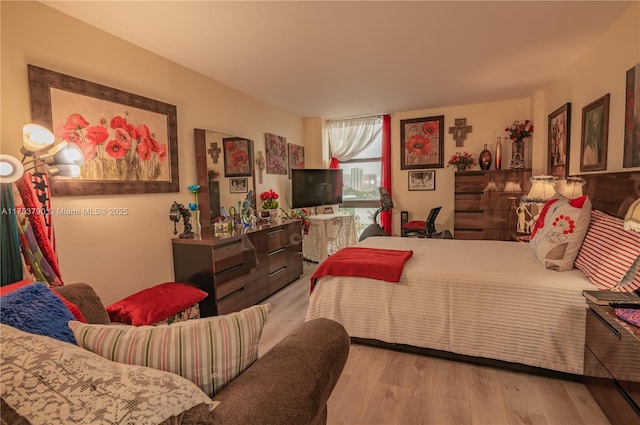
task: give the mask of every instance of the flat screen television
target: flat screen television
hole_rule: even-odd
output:
[[[324,205],[334,205],[342,203],[343,173],[341,169],[292,169],[292,208],[302,208],[319,206]]]

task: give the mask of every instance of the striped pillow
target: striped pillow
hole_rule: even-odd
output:
[[[616,289],[630,292],[640,287],[640,278],[637,274],[631,275],[633,266],[640,255],[640,234],[635,232],[627,231],[623,229],[623,220],[609,215],[600,211],[594,210],[591,215],[591,222],[581,249],[576,260],[576,267],[583,271],[594,285],[603,290]]]
[[[105,358],[124,364],[145,366],[179,375],[195,383],[208,395],[212,397],[258,358],[258,343],[271,306],[266,304],[251,307],[235,313],[157,326],[101,325],[71,321],[69,325],[79,346],[96,353]]]

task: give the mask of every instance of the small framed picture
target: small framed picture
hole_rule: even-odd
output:
[[[568,176],[571,120],[571,103],[567,103],[549,115],[548,120],[548,169],[547,174],[558,177],[560,179],[564,179]]]
[[[582,128],[580,172],[589,171],[606,170],[607,164],[607,155],[609,124],[609,116],[610,95],[609,93],[584,107],[582,113]]]
[[[230,189],[230,193],[248,193],[248,178],[231,178],[229,179]]]
[[[409,171],[408,176],[408,191],[430,191],[435,190],[435,181],[436,175],[435,170],[431,170],[427,171]]]

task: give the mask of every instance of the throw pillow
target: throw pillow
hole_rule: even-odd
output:
[[[68,326],[68,322],[75,320],[75,318],[62,301],[48,286],[42,283],[37,282],[20,288],[3,296],[0,303],[0,322],[30,333],[47,336],[76,345],[73,333]]]
[[[601,289],[606,290],[615,288],[625,291],[631,291],[640,287],[640,279],[636,273],[631,274],[634,264],[640,255],[640,234],[635,232],[625,230],[623,220],[600,211],[594,210],[591,215],[591,222],[582,247],[576,260],[576,267],[583,271],[594,285]]]
[[[567,271],[573,269],[575,261],[589,226],[591,203],[587,196],[571,199],[558,196],[548,201],[543,208],[535,225],[529,242],[531,251],[542,263],[545,268],[558,271]]]
[[[128,324],[135,326],[152,325],[174,315],[206,298],[208,293],[186,283],[167,282],[162,284],[140,291],[106,307],[107,312],[112,322]]]
[[[50,288],[59,297],[70,312],[71,312],[77,321],[87,322],[83,315],[79,307],[65,298],[54,289]],[[25,286],[34,283],[33,281],[29,280],[20,280],[22,281],[15,282],[11,284],[0,287],[0,297],[12,292]]]
[[[258,358],[258,343],[270,308],[270,304],[252,306],[237,313],[173,323],[168,325],[134,327],[125,325],[96,325],[73,322],[69,325],[72,329],[79,346],[94,352],[110,360],[123,363],[149,367],[174,373],[188,379],[196,384],[208,395],[212,397]]]
[[[205,405],[210,412],[218,403],[213,402],[192,383],[176,375],[147,368],[112,362],[79,347],[41,336],[26,333],[6,325],[0,325],[2,360],[0,364],[0,388],[2,400],[17,414],[34,424],[159,424],[188,410]],[[3,424],[10,413],[9,409],[2,409]]]

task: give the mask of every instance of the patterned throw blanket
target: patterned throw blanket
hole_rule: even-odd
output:
[[[405,262],[412,257],[414,251],[408,250],[393,250],[369,248],[352,247],[348,247],[340,250],[325,260],[316,270],[311,278],[311,285],[310,292],[312,292],[316,284],[318,279],[327,276],[346,276],[361,277],[392,282],[399,282]]]

